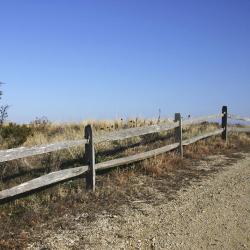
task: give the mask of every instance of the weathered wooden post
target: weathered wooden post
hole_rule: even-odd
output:
[[[175,113],[175,122],[179,122],[179,126],[176,128],[175,129],[175,138],[176,142],[179,142],[179,146],[178,150],[181,157],[182,159],[183,157],[183,152],[182,137],[182,121],[181,114],[179,113]]]
[[[88,141],[89,142],[85,144],[85,160],[89,167],[89,169],[87,173],[86,174],[86,189],[90,190],[95,191],[95,174],[96,176],[95,169],[95,151],[94,147],[93,134],[91,125],[87,125],[85,128],[85,136],[84,136]]]
[[[222,109],[222,123],[221,125],[223,129],[222,135],[222,139],[226,141],[226,143],[228,138],[227,131],[227,121],[228,115],[227,106],[223,106]]]

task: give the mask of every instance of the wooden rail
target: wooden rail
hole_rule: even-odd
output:
[[[180,113],[176,113],[175,118],[175,122],[171,124],[162,124],[145,127],[133,128],[107,133],[103,135],[95,136],[93,135],[91,126],[85,127],[85,139],[80,140],[60,142],[52,144],[39,146],[30,148],[19,148],[0,151],[0,162],[8,161],[50,152],[76,146],[83,146],[85,143],[85,159],[88,166],[84,166],[57,171],[26,182],[6,190],[0,191],[0,203],[34,191],[43,188],[81,176],[85,175],[86,177],[87,188],[94,191],[95,189],[95,172],[99,170],[108,169],[136,162],[159,155],[178,148],[181,156],[183,155],[183,147],[191,144],[203,139],[221,134],[223,140],[227,141],[227,132],[250,132],[250,128],[245,128],[227,127],[227,120],[228,116],[227,111],[227,107],[223,105],[222,113],[218,115],[212,115],[194,118],[182,121]],[[94,145],[98,143],[127,139],[136,136],[140,136],[169,130],[171,129],[175,129],[176,143],[145,152],[139,153],[138,154],[95,164],[95,152]],[[215,119],[217,118],[222,118],[222,128],[215,131],[203,134],[183,141],[182,138],[182,126],[200,123],[208,120],[209,119]]]
[[[81,166],[83,167],[79,167],[62,170],[50,173],[26,182],[14,187],[0,192],[0,202],[4,200],[8,200],[10,199],[32,191],[34,191],[38,189],[47,187],[60,182],[72,179],[83,174],[88,170],[88,166]]]
[[[213,114],[215,115],[210,115],[206,116],[198,117],[184,120],[182,123],[183,126],[195,124],[208,121],[208,120],[213,119],[217,119],[223,117],[223,114]]]
[[[161,124],[144,127],[131,128],[113,132],[102,135],[95,138],[94,137],[94,142],[97,143],[108,142],[112,141],[119,140],[127,139],[133,137],[145,135],[153,133],[157,133],[170,130],[175,128],[179,126],[180,125],[176,122],[171,123],[173,124]]]
[[[53,184],[59,183],[82,175],[88,171],[88,166],[83,166],[81,167],[73,168],[50,173],[50,174],[45,175],[6,190],[0,191],[0,201],[8,200],[17,196],[34,191],[43,187],[47,187]],[[179,147],[179,143],[175,143],[170,145],[169,145],[145,152],[134,155],[112,160],[96,164],[95,166],[95,170],[101,170],[108,169],[120,166],[129,164],[150,158],[170,151],[175,149]],[[220,134],[222,132],[222,128],[213,132],[210,132],[203,135],[194,137],[183,141],[183,145],[186,146],[190,144],[206,138]]]
[[[35,146],[30,148],[22,147],[12,149],[4,150],[0,150],[0,162],[3,162],[28,157],[51,152],[77,146],[81,146],[88,142],[84,139],[81,140],[76,140],[66,141],[45,145]]]
[[[188,139],[184,141],[183,140],[183,145],[185,146],[189,145],[198,141],[209,137],[218,135],[222,133],[223,131],[223,129],[218,129],[218,130],[211,132],[198,136]]]
[[[95,168],[95,169],[99,170],[102,169],[106,169],[115,167],[132,163],[147,159],[172,150],[178,148],[179,144],[178,143],[174,143],[174,144],[169,145],[152,150],[134,155],[121,158],[112,160],[97,164]]]
[[[82,146],[89,141],[85,139],[80,140],[76,140],[60,142],[52,144],[46,145],[37,146],[29,148],[22,147],[13,149],[4,150],[0,150],[0,162],[2,162],[19,159],[46,153],[77,146]],[[147,134],[160,132],[170,130],[179,126],[177,122],[172,124],[166,124],[154,125],[146,127],[131,128],[113,132],[102,135],[96,136],[94,139],[94,143],[112,142],[111,141],[127,139],[132,137],[145,135]]]
[[[245,128],[233,127],[229,127],[228,130],[230,132],[241,132],[250,133],[250,128]]]
[[[244,117],[237,115],[229,114],[228,117],[229,118],[233,120],[238,120],[248,122],[250,122],[250,118],[246,117]]]
[[[85,138],[81,140],[76,140],[66,141],[44,145],[36,146],[28,148],[24,147],[17,148],[5,150],[0,150],[0,162],[2,162],[19,159],[23,158],[51,152],[78,146],[82,146],[88,142]],[[134,137],[139,136],[166,131],[179,127],[179,122],[174,122],[171,124],[164,124],[154,125],[143,127],[131,128],[112,132],[97,136],[94,139],[94,143],[100,143],[126,139]],[[210,115],[208,116],[204,116],[186,120],[182,122],[182,125],[189,125],[206,121],[210,119],[213,119],[221,117],[221,115]]]

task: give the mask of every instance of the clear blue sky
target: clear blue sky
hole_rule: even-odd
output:
[[[227,104],[233,113],[250,115],[250,0],[244,0],[153,0],[102,0],[98,1],[94,0],[0,0],[0,81],[7,83],[3,86],[4,96],[0,102],[10,104],[9,119],[18,122],[28,122],[37,117],[45,115],[52,121],[74,121],[90,118],[99,119],[136,116],[151,117],[157,116],[158,108],[161,108],[163,116],[173,116],[174,112],[180,112],[184,115],[190,114],[195,115],[217,113],[223,104]]]

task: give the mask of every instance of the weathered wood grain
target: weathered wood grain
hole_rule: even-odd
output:
[[[121,158],[108,161],[96,164],[96,169],[106,169],[115,167],[123,165],[128,164],[139,161],[156,156],[163,153],[170,151],[179,147],[179,143],[175,143],[170,145],[169,145],[156,149],[141,153],[134,155]]]
[[[183,145],[186,146],[196,142],[203,139],[213,136],[217,135],[222,133],[223,129],[218,129],[218,130],[211,132],[198,136],[188,139],[183,141]]]
[[[88,166],[81,166],[83,167],[78,167],[59,171],[50,173],[21,184],[12,188],[1,191],[0,192],[0,202],[4,201],[4,200],[13,198],[26,193],[36,190],[40,188],[45,187],[64,181],[69,180],[73,178],[81,175],[87,171],[88,170]]]
[[[229,118],[233,120],[238,120],[248,122],[250,122],[250,118],[248,117],[244,117],[237,115],[229,114],[228,117]]]
[[[148,126],[142,127],[133,128],[125,129],[108,133],[104,134],[105,135],[95,136],[94,139],[94,143],[110,142],[111,141],[127,139],[133,137],[140,136],[153,133],[156,133],[173,129],[179,126],[179,123],[174,123],[170,124],[161,124]]]
[[[12,149],[4,150],[0,150],[0,162],[3,162],[22,158],[51,152],[59,150],[77,146],[82,146],[88,141],[84,139],[81,140],[73,140],[60,142],[46,145],[41,145],[28,148],[24,147],[21,147]]]

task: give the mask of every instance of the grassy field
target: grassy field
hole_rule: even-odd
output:
[[[12,124],[5,126],[2,133],[4,137],[1,144],[1,149],[11,148],[23,146],[28,147],[68,140],[82,139],[84,135],[84,128],[86,124],[91,124],[95,134],[100,134],[121,129],[156,124],[157,120],[141,120],[118,121],[96,121],[98,122],[88,121],[77,124],[33,124],[25,126],[12,125]],[[64,150],[57,151],[52,153],[35,156],[3,163],[1,163],[0,174],[1,178],[0,183],[0,188],[5,189],[17,184],[49,172],[67,168],[80,166],[84,164],[84,146],[80,147],[74,147]],[[174,143],[173,131],[170,131],[146,135],[138,137],[134,137],[126,140],[96,144],[96,163],[121,157],[134,154],[169,144]],[[219,127],[217,123],[204,123],[197,126],[190,126],[183,129],[183,140],[205,132],[209,132]],[[171,121],[161,121],[166,123]]]
[[[0,249],[25,247],[33,228],[46,221],[54,219],[68,213],[75,214],[88,211],[97,212],[104,210],[113,210],[130,200],[141,199],[149,195],[146,187],[142,188],[139,184],[141,178],[148,178],[147,185],[155,185],[155,180],[165,178],[176,169],[185,167],[188,161],[196,161],[208,155],[221,154],[230,154],[238,151],[249,150],[250,140],[249,134],[231,134],[227,145],[218,137],[213,137],[185,147],[184,152],[184,159],[181,159],[175,151],[135,164],[103,172],[97,175],[96,193],[85,192],[85,179],[80,178],[61,184],[9,203],[1,205],[0,216]],[[2,140],[1,149],[10,148],[14,146],[22,146],[26,147],[66,140],[79,139],[83,138],[84,125],[91,123],[97,135],[108,131],[137,126],[152,125],[158,121],[141,119],[126,121],[106,121],[98,122],[88,121],[77,124],[34,124],[26,126],[6,125],[2,132]],[[0,169],[0,190],[5,189],[50,172],[62,169],[80,166],[84,164],[83,156],[85,147],[77,147],[43,155],[2,163]],[[153,134],[110,143],[102,143],[96,146],[96,161],[100,162],[156,148],[174,142],[173,131]],[[184,139],[220,128],[218,123],[203,123],[184,128],[183,135]],[[20,130],[25,136],[19,139]]]

